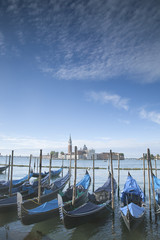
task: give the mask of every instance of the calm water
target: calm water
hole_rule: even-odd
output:
[[[155,222],[154,214],[152,209],[152,218],[150,221],[150,217],[148,203],[148,185],[147,183],[148,179],[146,170],[146,213],[145,218],[142,224],[133,232],[129,233],[124,224],[121,218],[119,209],[120,205],[120,201],[118,201],[116,194],[115,199],[115,212],[114,217],[110,213],[101,222],[91,223],[86,224],[70,230],[65,229],[58,217],[54,217],[46,221],[40,223],[27,226],[23,225],[18,219],[16,213],[12,212],[5,214],[0,213],[0,240],[49,240],[54,239],[59,240],[63,239],[67,240],[71,239],[72,240],[86,240],[88,239],[92,240],[111,239],[128,239],[132,240],[149,239],[160,239],[160,218]],[[106,180],[108,175],[107,170],[99,169],[95,169],[95,189],[102,185]],[[140,160],[131,159],[127,159],[120,162],[120,167],[125,168],[143,168],[143,162]],[[14,167],[13,179],[17,179],[22,177],[28,173],[28,167]],[[131,175],[136,179],[138,183],[143,190],[143,170],[130,170]],[[92,160],[78,160],[78,167],[89,167],[89,172],[92,178]],[[128,170],[120,170],[120,190],[123,191],[123,186],[126,180],[127,176]],[[29,164],[29,158],[22,158],[14,157],[14,164]],[[108,167],[108,162],[101,160],[95,162],[95,167]],[[84,169],[77,169],[77,181],[81,179],[84,175],[86,170]],[[62,162],[57,160],[52,160],[52,166],[61,166]],[[8,174],[8,170],[5,174],[0,174],[0,180],[7,180]],[[4,157],[0,157],[0,163],[5,165],[6,158]],[[48,166],[49,164],[49,160],[45,159],[43,161],[43,165]],[[118,170],[114,169],[114,176],[117,181]],[[112,164],[116,169],[118,163],[115,159]],[[72,174],[71,183],[73,183],[74,170],[72,168]],[[64,166],[69,166],[69,162],[64,160]],[[65,168],[63,174],[67,173],[67,168]],[[160,168],[160,164],[158,162],[156,167]],[[43,168],[43,171],[48,171],[48,168]],[[90,187],[90,192],[92,192],[92,183]],[[158,175],[160,178],[160,173],[158,170]],[[74,166],[74,162],[72,162],[72,166]],[[31,166],[33,167],[34,161]],[[153,162],[153,168],[154,166],[154,160]],[[153,199],[152,202],[153,205]]]

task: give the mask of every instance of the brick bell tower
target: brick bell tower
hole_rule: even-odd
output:
[[[72,145],[71,134],[68,142],[68,154],[72,154]]]

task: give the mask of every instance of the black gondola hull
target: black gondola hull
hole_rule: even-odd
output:
[[[106,217],[110,212],[106,207],[107,206],[103,206],[103,207],[97,210],[98,211],[87,212],[83,214],[75,215],[71,215],[64,210],[63,211],[63,223],[67,229],[75,228],[76,227],[83,224],[90,222],[96,222],[100,219],[102,219]]]
[[[143,220],[144,218],[144,213],[139,217],[137,218],[132,216],[132,215],[128,209],[127,215],[125,216],[121,211],[121,215],[128,230],[130,231],[136,229]]]
[[[43,221],[53,217],[59,215],[59,209],[58,207],[49,211],[45,212],[35,213],[30,215],[25,207],[25,201],[21,209],[21,220],[24,225],[27,225]],[[83,204],[88,200],[88,188],[82,195],[75,199],[75,207],[78,207]],[[68,211],[73,209],[72,202],[70,201],[66,203],[64,203],[64,206],[67,211]],[[57,193],[56,196],[57,198]]]

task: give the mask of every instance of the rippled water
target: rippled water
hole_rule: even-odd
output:
[[[89,239],[93,240],[110,239],[128,239],[132,240],[147,239],[159,239],[160,229],[160,218],[158,217],[156,222],[153,210],[153,198],[152,201],[152,206],[151,217],[150,215],[148,203],[148,183],[147,170],[146,173],[146,212],[144,221],[141,224],[135,231],[129,232],[121,218],[119,208],[121,203],[115,195],[115,206],[114,217],[112,214],[108,214],[104,220],[93,223],[89,223],[70,230],[65,229],[65,228],[58,217],[53,217],[53,218],[43,222],[26,226],[21,223],[18,219],[16,213],[12,212],[6,213],[0,213],[0,240],[42,240],[57,239],[55,240],[63,239],[67,240],[72,239],[72,240]],[[95,169],[95,189],[102,185],[106,180],[108,176],[107,170],[108,166],[108,162],[101,160],[97,160],[95,163],[95,167],[107,168],[105,169]],[[141,160],[131,159],[127,159],[120,162],[120,168],[143,168],[143,163]],[[29,173],[27,167],[14,167],[13,179],[18,179]],[[130,170],[131,175],[135,178],[142,189],[143,189],[143,170]],[[93,173],[92,168],[92,160],[78,160],[78,167],[85,167],[89,168],[89,172],[92,178]],[[127,176],[128,170],[120,170],[120,189],[122,192]],[[14,157],[14,164],[29,164],[29,158],[22,158]],[[77,169],[77,181],[81,179],[84,176],[86,169]],[[118,163],[115,159],[113,162],[115,179],[117,180],[118,176],[118,172],[117,167]],[[62,161],[58,160],[52,160],[52,166],[62,166]],[[0,174],[0,180],[7,180],[8,174],[7,170],[5,174]],[[50,161],[44,158],[43,165],[48,166]],[[0,157],[0,164],[5,163],[5,157]],[[72,168],[71,184],[73,183],[74,171]],[[69,166],[69,162],[64,160],[64,166]],[[64,168],[63,174],[67,173],[67,168]],[[48,171],[48,168],[44,167],[42,171]],[[157,168],[160,168],[160,165],[157,161]],[[92,182],[89,190],[92,192]],[[160,178],[160,173],[158,169],[158,175]],[[72,166],[74,166],[74,162],[72,160]],[[31,166],[33,167],[34,161]],[[154,160],[153,162],[153,168],[154,166]]]

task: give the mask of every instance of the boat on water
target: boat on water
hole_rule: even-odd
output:
[[[40,204],[41,205],[36,205],[36,207],[30,208],[25,207],[25,202],[23,203],[21,195],[18,192],[17,196],[18,202],[18,215],[21,220],[23,224],[27,225],[35,223],[46,220],[47,219],[59,214],[58,203],[58,202],[57,198],[51,200],[50,202],[47,198],[45,202]],[[90,184],[91,180],[90,176],[87,171],[85,175],[76,185],[76,193],[75,206],[79,206],[88,200],[88,191]],[[64,203],[67,209],[73,209],[72,202],[73,186],[72,186],[62,193],[62,191],[56,192],[61,195],[64,201]]]
[[[5,165],[7,166],[0,167],[0,174],[4,171],[9,167],[9,165]]]
[[[69,229],[70,229],[91,221],[98,221],[98,219],[102,219],[106,216],[108,212],[112,212],[111,203],[111,190],[112,192],[111,183],[111,175],[110,173],[106,182],[105,182],[103,186],[97,189],[94,193],[90,194],[89,193],[88,201],[79,207],[69,211],[66,207],[64,202],[63,201],[63,197],[60,195],[58,195],[58,202],[60,214],[60,217],[63,222],[64,226]],[[113,179],[113,183],[114,187],[113,188],[115,193],[117,186],[115,179]]]
[[[160,179],[158,178],[152,173],[153,177],[154,184],[155,198],[157,207],[156,208],[156,213],[159,214],[160,214]]]
[[[17,207],[17,191],[20,191],[22,195],[24,200],[29,199],[30,199],[37,196],[38,194],[38,181],[35,181],[31,183],[27,182],[23,183],[22,185],[15,188],[14,189],[15,192],[10,195],[1,195],[0,198],[0,211],[2,212],[6,212],[10,210],[15,210]],[[49,181],[49,174],[42,179],[41,180],[41,190],[43,191],[44,187],[48,185]]]
[[[128,173],[128,176],[124,186],[124,188],[121,194],[121,202],[123,203],[123,207],[120,208],[121,214],[122,217],[125,223],[125,224],[129,231],[136,228],[142,221],[144,217],[145,212],[144,203],[144,194],[140,187],[137,183],[135,179]]]
[[[28,175],[26,175],[26,176],[20,179],[14,180],[12,180],[12,193],[17,192],[15,191],[19,190],[19,187],[22,186],[23,183],[28,181]],[[4,180],[0,181],[0,195],[4,194],[8,194],[9,192],[10,184],[10,180],[8,181],[2,181]],[[33,173],[30,173],[29,178],[30,179],[33,175]]]
[[[39,198],[38,197],[34,197],[34,198],[23,201],[22,200],[22,195],[19,193],[17,193],[17,201],[18,211],[18,215],[21,219],[21,210],[19,210],[23,208],[27,209],[31,209],[35,208],[48,201],[50,201],[56,198],[58,193],[63,190],[69,180],[71,175],[69,170],[68,173],[63,177],[57,179],[50,184],[45,186],[43,191],[41,191],[41,194]]]
[[[62,168],[61,168],[57,170],[51,170],[51,177],[58,177],[62,171]],[[50,173],[48,172],[42,172],[41,175],[41,177],[44,177],[48,174]],[[33,176],[34,177],[39,177],[39,173],[35,173],[34,171]]]

